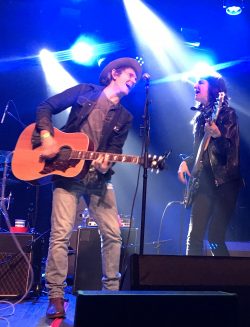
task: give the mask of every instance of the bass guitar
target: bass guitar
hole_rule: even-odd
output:
[[[54,127],[54,136],[60,148],[59,152],[53,159],[44,159],[41,154],[42,150],[41,145],[33,150],[31,140],[35,124],[33,123],[25,128],[19,137],[14,150],[12,158],[12,171],[15,177],[21,180],[29,182],[32,184],[40,183],[38,184],[45,184],[51,182],[50,175],[57,175],[65,177],[75,177],[79,175],[82,177],[85,170],[85,161],[91,161],[97,159],[99,155],[107,155],[110,162],[130,163],[142,165],[144,161],[142,157],[131,155],[109,153],[89,151],[90,141],[87,135],[81,132],[73,133],[65,133]],[[164,169],[166,156],[153,156],[149,155],[148,160],[148,168],[159,170]]]
[[[202,170],[203,166],[203,162],[202,161],[203,155],[207,148],[209,144],[211,137],[211,136],[206,133],[205,133],[202,139],[198,150],[193,168],[191,172],[191,175],[188,181],[184,196],[184,202],[185,208],[190,208],[193,202],[194,197],[196,194],[199,188],[200,182],[200,177]],[[220,91],[219,95],[215,109],[210,120],[210,122],[216,122],[217,119],[224,102],[225,93]]]

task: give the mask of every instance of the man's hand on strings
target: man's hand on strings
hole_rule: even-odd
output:
[[[112,165],[111,161],[110,163],[107,154],[100,154],[97,159],[92,162],[92,166],[96,169],[103,174],[105,174],[109,169]]]

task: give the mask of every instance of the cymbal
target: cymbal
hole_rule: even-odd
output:
[[[0,150],[0,163],[5,163],[7,159],[7,163],[10,163],[11,161],[11,155],[12,151]]]

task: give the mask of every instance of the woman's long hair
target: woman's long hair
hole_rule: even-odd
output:
[[[225,93],[224,102],[227,106],[228,104],[227,88],[226,85],[225,81],[222,76],[217,77],[213,76],[208,76],[203,78],[201,78],[207,81],[209,85],[208,90],[208,95],[209,103],[212,104],[216,102],[219,96],[220,91]]]
[[[206,114],[210,114],[207,110],[207,108],[213,108],[219,97],[219,92],[224,92],[225,94],[224,98],[223,103],[224,106],[228,106],[228,102],[227,89],[225,81],[222,76],[209,76],[202,77],[199,79],[206,80],[208,83],[208,103],[205,108],[206,108],[205,112],[204,109],[204,105],[200,104],[197,109],[198,111],[194,116],[191,121],[191,123],[193,126],[193,133],[195,133],[198,121],[207,118],[200,115],[202,112]]]

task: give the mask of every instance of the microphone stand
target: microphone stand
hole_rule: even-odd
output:
[[[11,224],[10,226],[9,216],[7,211],[9,208],[11,198],[12,194],[10,193],[7,199],[5,196],[5,192],[7,179],[7,173],[9,158],[13,153],[13,151],[11,151],[6,157],[5,159],[3,175],[1,189],[0,214],[1,213],[4,217],[6,222],[9,229],[10,231]],[[5,115],[8,115],[13,118],[24,128],[27,126],[22,122],[20,118],[15,104],[13,100],[9,100],[6,106],[6,108],[2,117],[0,124],[3,124],[5,119]],[[16,111],[17,115],[17,117],[11,113],[8,109],[11,103],[14,107]],[[8,200],[7,208],[6,209],[5,201]],[[1,226],[1,222],[0,225],[0,231],[2,230]]]
[[[140,244],[139,254],[143,255],[144,249],[144,239],[145,227],[146,205],[147,186],[148,170],[148,153],[149,139],[150,141],[149,134],[150,129],[149,110],[149,103],[150,105],[149,96],[149,78],[146,78],[146,82],[145,87],[146,95],[145,102],[143,120],[144,118],[144,127],[143,125],[144,133],[144,145],[143,166],[144,170],[143,175],[143,182],[142,201],[141,222]]]
[[[6,157],[5,159],[4,166],[2,182],[1,189],[1,195],[0,208],[0,212],[3,216],[7,224],[7,226],[10,230],[10,225],[9,216],[7,210],[8,210],[12,194],[10,193],[7,199],[5,196],[5,190],[6,186],[7,174],[9,158],[13,153],[14,152],[10,152]],[[5,229],[1,227],[1,223],[0,226],[0,231],[6,232],[6,230]],[[5,201],[6,203],[6,199],[8,203],[6,208],[6,206]]]
[[[8,102],[8,106],[11,103],[14,107],[16,111],[17,115],[18,116],[13,115],[7,108],[6,113],[6,114],[13,118],[14,119],[24,128],[27,126],[28,125],[26,125],[22,122],[20,118],[15,104],[13,100],[9,100]],[[3,123],[3,119],[4,120],[3,118],[1,123]]]

